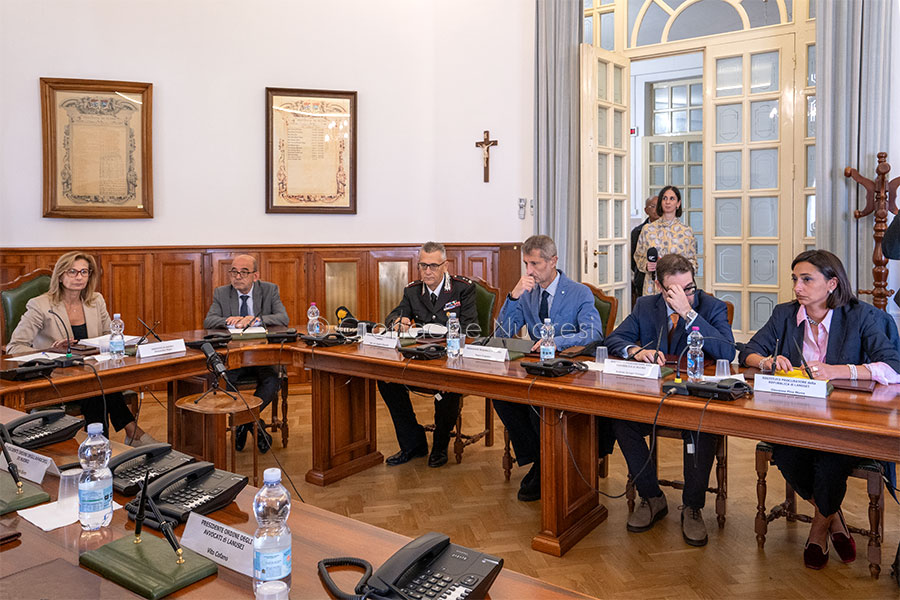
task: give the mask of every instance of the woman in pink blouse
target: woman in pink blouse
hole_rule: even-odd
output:
[[[659,257],[670,254],[680,254],[690,261],[696,273],[698,269],[697,254],[697,243],[691,228],[677,219],[682,216],[682,202],[680,190],[674,186],[666,186],[660,191],[656,208],[659,219],[645,225],[641,231],[633,257],[639,270],[648,274],[644,281],[643,295],[655,295],[654,280],[651,274],[655,271],[655,263],[647,261],[647,253],[650,248],[656,248]]]
[[[842,264],[834,254],[823,250],[810,250],[800,254],[792,261],[792,279],[796,300],[776,306],[770,319],[753,337],[741,353],[740,360],[743,365],[770,371],[774,369],[788,371],[802,364],[801,351],[814,379],[831,379],[874,380],[880,383],[900,383],[900,337],[893,320],[888,314],[855,298]],[[803,556],[806,567],[817,569],[824,567],[828,560],[829,538],[842,562],[851,563],[856,557],[855,543],[847,528],[840,508],[846,489],[846,479],[860,459],[856,457],[775,444],[773,460],[795,491],[814,505],[815,512]]]

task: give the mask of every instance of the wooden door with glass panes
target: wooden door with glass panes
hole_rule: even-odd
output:
[[[791,298],[790,263],[794,252],[793,209],[793,147],[795,105],[794,82],[794,33],[763,38],[739,44],[721,44],[707,47],[704,61],[705,111],[708,126],[704,128],[707,209],[705,218],[707,269],[705,287],[719,298],[735,304],[734,331],[749,333],[759,329],[768,319],[775,305]]]
[[[629,142],[628,115],[629,73],[628,60],[598,47],[582,44],[581,49],[582,89],[581,98],[582,156],[581,181],[581,202],[582,272],[573,278],[594,284],[618,300],[617,323],[630,312],[630,258],[628,188]]]

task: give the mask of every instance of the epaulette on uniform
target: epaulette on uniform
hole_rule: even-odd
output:
[[[458,275],[450,275],[451,279],[459,281],[470,285],[474,285],[474,281],[464,276]]]
[[[416,280],[411,282],[406,286],[407,288],[412,287],[417,285],[421,285],[423,283],[422,280]]]

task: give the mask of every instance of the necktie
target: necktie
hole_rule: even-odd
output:
[[[548,291],[543,290],[539,309],[539,318],[542,322],[549,317],[549,313],[548,300],[550,295]]]
[[[677,322],[679,318],[678,313],[672,313],[670,316],[670,325],[668,333],[668,338],[670,342],[674,336],[676,329]]]
[[[436,305],[437,300],[437,296],[435,293],[431,293],[430,296],[430,300],[433,306]]]
[[[249,315],[249,311],[247,303],[250,295],[240,295],[241,300],[240,311],[240,316],[244,317]]]

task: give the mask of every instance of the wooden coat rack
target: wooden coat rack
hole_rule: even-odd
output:
[[[894,294],[894,290],[887,290],[888,260],[883,254],[882,243],[887,227],[887,212],[897,215],[896,196],[900,184],[900,176],[888,182],[887,177],[891,167],[886,161],[887,154],[880,151],[877,155],[876,180],[865,178],[854,168],[848,167],[844,168],[844,176],[851,178],[866,190],[866,204],[863,210],[854,210],[854,218],[859,219],[869,215],[874,211],[875,215],[874,223],[873,280],[874,289],[859,290],[860,294],[872,295],[874,306],[885,311],[888,298]]]

